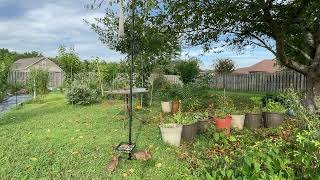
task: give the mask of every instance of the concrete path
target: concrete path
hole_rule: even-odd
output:
[[[16,106],[16,102],[18,105],[32,98],[31,96],[27,95],[18,95],[16,99],[16,96],[12,96],[7,99],[4,101],[0,103],[0,114],[2,114],[12,108]]]

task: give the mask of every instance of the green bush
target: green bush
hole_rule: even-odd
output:
[[[10,83],[8,84],[8,88],[7,88],[11,94],[15,94],[16,92],[19,93],[19,92],[22,93],[27,93],[27,87],[25,83],[19,82],[15,82],[17,83]]]
[[[66,93],[66,97],[68,102],[72,104],[83,105],[87,105],[99,102],[101,101],[101,96],[100,98],[99,94],[96,89],[94,89],[90,88],[89,84],[79,80],[74,80],[71,84],[69,88]]]
[[[180,76],[184,84],[191,83],[189,82],[194,82],[199,74],[200,73],[199,62],[198,60],[193,58],[194,59],[183,60],[177,61],[175,67],[176,70]]]
[[[33,92],[35,96],[39,95],[43,95],[48,93],[49,75],[48,71],[45,69],[31,69],[28,75],[27,84],[28,92]]]

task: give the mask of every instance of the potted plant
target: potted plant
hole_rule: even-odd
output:
[[[176,85],[174,85],[171,89],[170,91],[171,95],[170,95],[172,99],[172,107],[171,112],[174,113],[178,112],[180,109],[180,103],[181,105],[180,101],[179,90],[180,86]]]
[[[244,125],[245,115],[242,110],[234,110],[232,114],[231,112],[231,126],[232,128],[236,128],[242,130]]]
[[[245,127],[252,129],[254,129],[262,127],[263,123],[263,116],[261,112],[261,108],[262,102],[260,97],[252,97],[249,99],[253,102],[254,106],[251,111],[251,112],[246,113],[245,117],[245,121],[244,123]]]
[[[198,126],[198,133],[205,133],[207,131],[210,121],[209,122],[210,117],[208,112],[206,111],[203,113],[199,114],[195,114],[195,116],[194,117],[199,120],[197,122]]]
[[[173,118],[170,118],[170,123],[159,125],[163,141],[169,144],[176,146],[180,146],[182,130],[182,124],[181,126],[182,118],[182,117],[178,115],[174,115]]]
[[[177,114],[182,117],[182,121],[181,124],[183,125],[182,134],[182,139],[186,141],[191,141],[196,135],[198,131],[198,128],[197,119],[196,119],[190,114],[181,115],[181,114],[179,111]]]
[[[271,99],[267,101],[266,106],[264,109],[264,111],[265,127],[270,128],[275,128],[279,126],[283,122],[284,118],[284,113],[288,110],[279,102],[275,102],[275,101]]]
[[[217,109],[215,112],[215,116],[213,117],[214,123],[217,129],[224,129],[226,135],[230,135],[231,119],[230,112],[223,108],[224,109]]]
[[[161,104],[162,112],[165,113],[171,113],[172,105],[170,93],[170,89],[168,88],[165,89],[160,92],[161,100]]]

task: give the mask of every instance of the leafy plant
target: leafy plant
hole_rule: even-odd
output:
[[[261,99],[263,98],[260,97],[254,96],[249,99],[254,103],[252,104],[254,105],[251,112],[256,113],[262,112],[261,111],[262,103]]]
[[[197,120],[192,114],[188,113],[187,113],[178,112],[174,114],[170,120],[170,122],[178,124],[188,125],[189,124],[195,123]]]
[[[267,112],[285,113],[287,111],[287,107],[286,109],[280,102],[275,102],[275,101],[271,99],[267,101],[266,105],[267,106],[263,109]]]

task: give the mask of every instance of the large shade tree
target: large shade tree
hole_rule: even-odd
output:
[[[168,33],[160,29],[152,24],[148,16],[155,6],[151,1],[135,1],[136,10],[134,31],[132,31],[132,21],[131,6],[133,1],[111,1],[111,4],[107,4],[105,0],[93,0],[92,7],[96,6],[105,8],[105,16],[102,18],[96,18],[94,22],[88,22],[94,31],[99,35],[99,39],[110,48],[124,54],[130,54],[131,50],[132,40],[134,43],[135,56],[134,63],[134,73],[139,75],[140,82],[145,82],[152,71],[158,64],[165,64],[175,58],[180,54],[180,45],[177,34]],[[119,12],[121,7],[123,12],[124,26],[124,35],[119,34]],[[119,3],[123,5],[119,6]]]
[[[259,46],[268,50],[274,54],[279,64],[305,75],[307,82],[306,93],[306,104],[312,111],[315,107],[314,95],[314,89],[319,85],[320,73],[320,0],[222,0],[159,0],[158,2],[162,6],[152,15],[158,18],[160,26],[169,26],[183,37],[186,43],[192,45],[202,45],[206,50],[217,42],[224,41],[224,45],[236,47],[242,49],[248,45],[256,47]]]

